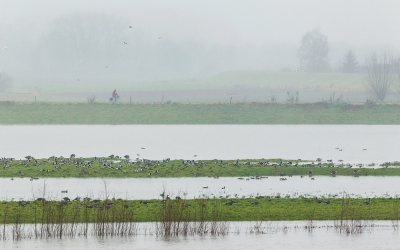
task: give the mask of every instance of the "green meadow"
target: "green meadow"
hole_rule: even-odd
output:
[[[31,103],[9,102],[0,102],[0,124],[6,125],[19,124],[86,124],[90,125],[105,124],[212,124],[372,124],[400,124],[400,104],[350,104],[346,103],[330,104],[321,102],[309,104],[265,103],[212,104],[154,103],[143,104],[105,103],[63,103],[43,102]]]
[[[313,176],[354,176],[358,177],[367,176],[400,176],[399,162],[386,163],[375,168],[358,165],[338,164],[296,160],[268,159],[217,160],[163,160],[159,161],[149,160],[145,160],[131,161],[113,158],[58,158],[52,157],[48,159],[38,159],[20,160],[2,159],[1,161],[3,168],[0,172],[0,177],[17,178],[52,178],[68,178],[72,177],[91,178],[153,178],[162,177],[166,178],[179,177],[228,177],[259,178],[271,176],[293,176],[293,178],[299,178],[307,175],[311,172]]]
[[[291,198],[269,197],[259,197],[255,198],[231,199],[222,198],[207,199],[201,198],[189,200],[182,199],[160,200],[126,200],[118,199],[98,200],[82,199],[74,201],[65,199],[58,201],[35,200],[29,201],[4,201],[0,203],[0,212],[2,219],[1,223],[29,223],[34,224],[39,223],[74,223],[91,222],[96,223],[103,222],[153,222],[216,221],[280,221],[303,220],[307,221],[318,220],[400,220],[399,212],[400,200],[396,198],[375,198],[370,200],[357,198]]]

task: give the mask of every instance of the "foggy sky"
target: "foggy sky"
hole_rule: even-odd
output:
[[[376,51],[389,50],[396,55],[400,49],[400,5],[398,0],[324,0],[273,0],[248,1],[230,0],[204,0],[200,1],[176,0],[155,1],[151,0],[118,0],[114,1],[92,0],[0,0],[0,70],[11,74],[15,79],[27,77],[38,78],[44,74],[54,76],[53,79],[65,77],[76,71],[95,77],[105,77],[104,66],[108,67],[112,73],[122,77],[149,80],[196,78],[203,78],[227,70],[233,70],[298,68],[298,61],[296,54],[302,35],[317,27],[327,36],[330,46],[330,65],[333,70],[339,64],[346,51],[353,50],[359,62],[363,64],[366,54]],[[91,29],[96,29],[96,19],[101,25],[92,42],[83,45],[69,37],[64,37],[55,31],[77,36],[77,31],[65,32],[61,27],[70,30],[78,26],[79,16],[87,26],[85,32]],[[103,30],[109,38],[102,38],[97,48],[93,46]],[[84,21],[86,16],[93,16],[92,21]],[[105,20],[111,20],[110,23],[100,23]],[[82,67],[81,61],[87,65]]]

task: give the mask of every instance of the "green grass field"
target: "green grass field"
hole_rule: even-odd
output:
[[[259,103],[237,104],[183,104],[179,103],[163,104],[121,104],[99,103],[90,104],[86,103],[25,103],[3,102],[0,105],[0,124],[8,125],[17,124],[123,124],[400,124],[400,105],[380,105],[372,104],[356,105],[344,103],[331,105],[327,103],[301,104],[281,104]]]
[[[84,159],[66,158],[58,158],[52,157],[48,159],[38,159],[20,160],[2,159],[3,168],[0,172],[0,177],[19,178],[19,177],[34,178],[66,178],[71,177],[94,178],[98,177],[117,178],[124,178],[191,177],[239,177],[254,178],[264,176],[308,176],[309,172],[316,176],[400,176],[400,172],[399,163],[386,163],[384,167],[370,168],[365,168],[361,166],[354,166],[351,168],[345,164],[337,164],[274,159],[257,159],[229,160],[198,160],[195,162],[180,160],[164,161],[139,161],[131,162],[127,160],[106,158],[88,158]],[[334,175],[331,171],[335,171]]]
[[[34,200],[29,202],[25,201],[4,201],[0,203],[1,224],[18,224],[29,223],[33,224],[50,223],[54,224],[92,222],[96,223],[113,222],[153,222],[157,221],[182,223],[186,221],[283,221],[302,220],[306,221],[319,220],[399,220],[400,199],[396,198],[374,198],[367,203],[367,199],[345,198],[329,198],[325,197],[305,198],[256,197],[258,198],[232,199],[221,198],[217,199],[198,199],[188,200],[182,199],[178,200],[174,199],[168,200],[164,203],[159,200],[149,200],[145,201],[116,199],[100,200],[85,200],[69,201],[65,199],[61,201],[40,201]]]

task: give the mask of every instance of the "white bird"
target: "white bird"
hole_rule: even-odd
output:
[[[2,49],[7,49],[7,47],[3,47]]]

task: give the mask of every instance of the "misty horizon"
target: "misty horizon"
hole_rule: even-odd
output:
[[[33,83],[41,81],[55,82],[83,78],[98,80],[154,81],[186,79],[203,79],[225,71],[236,70],[293,70],[299,67],[299,61],[296,55],[303,35],[317,27],[329,40],[329,62],[332,72],[339,68],[346,52],[352,50],[360,64],[364,63],[366,56],[374,52],[387,51],[397,55],[400,43],[399,20],[397,1],[304,1],[252,1],[248,2],[236,1],[117,1],[113,2],[103,1],[38,1],[30,2],[5,0],[0,9],[0,71],[11,75],[15,82]]]

